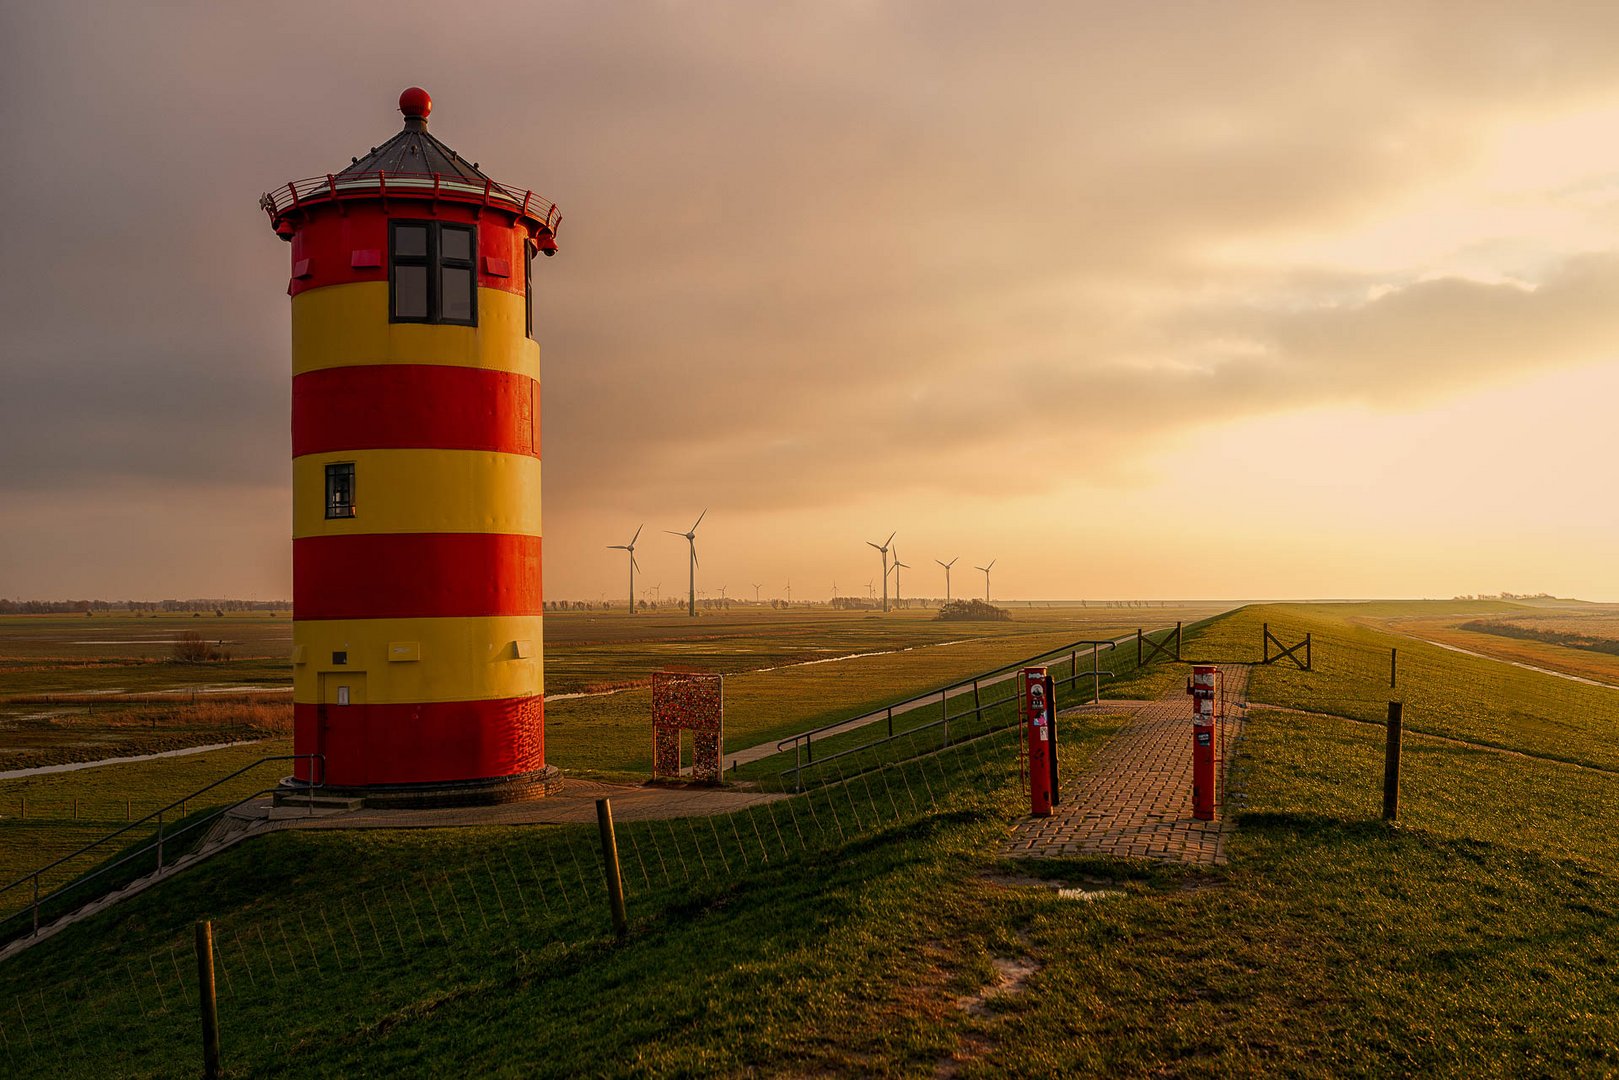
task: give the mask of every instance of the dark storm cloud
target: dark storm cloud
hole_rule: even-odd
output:
[[[396,130],[395,94],[415,82],[435,94],[434,132],[504,181],[537,189],[563,205],[562,255],[538,268],[546,398],[547,505],[570,513],[623,502],[685,506],[692,483],[739,507],[836,503],[876,470],[899,491],[1003,489],[1011,472],[1030,484],[1089,454],[1121,461],[1214,396],[1228,417],[1342,399],[1396,406],[1510,372],[1613,351],[1610,260],[1554,251],[1537,291],[1458,280],[1360,280],[1300,265],[1234,269],[1208,255],[1223,244],[1354,225],[1394,198],[1456,177],[1500,118],[1618,93],[1609,48],[1618,19],[1607,7],[1485,5],[971,5],[813,5],[788,13],[751,5],[481,5],[448,19],[441,4],[239,6],[212,4],[10,5],[0,75],[8,213],[0,359],[0,491],[90,489],[122,476],[164,484],[275,482],[287,474],[287,253],[253,205],[267,187],[340,167]]]

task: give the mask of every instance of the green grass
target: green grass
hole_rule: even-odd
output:
[[[0,781],[0,886],[8,885],[20,877],[124,826],[127,813],[134,821],[264,757],[291,753],[291,739],[281,738],[180,757],[114,765]],[[289,763],[269,764],[215,789],[190,811],[225,805],[273,784],[291,771]],[[121,841],[58,867],[42,878],[42,890],[61,885],[100,864],[125,843]],[[0,895],[0,917],[25,907],[32,894],[24,889]],[[151,839],[156,825],[132,833],[128,839]],[[73,819],[75,799],[78,803],[78,820]]]
[[[992,855],[1020,807],[1009,738],[849,780],[798,799],[715,821],[619,824],[634,926],[625,946],[610,943],[594,832],[587,828],[280,834],[235,850],[0,967],[0,1033],[14,1074],[165,1076],[196,1069],[189,922],[212,916],[220,933],[222,1019],[228,1076],[845,1074],[932,1075],[944,1064],[964,1075],[1173,1075],[1606,1074],[1619,1067],[1619,778],[1559,761],[1442,741],[1441,736],[1594,756],[1612,729],[1609,699],[1568,696],[1576,684],[1514,670],[1497,686],[1486,662],[1444,651],[1413,657],[1407,721],[1433,734],[1407,734],[1401,825],[1378,822],[1382,766],[1374,658],[1385,637],[1351,624],[1352,609],[1273,607],[1230,615],[1190,638],[1187,655],[1258,653],[1257,625],[1318,634],[1314,674],[1258,669],[1230,804],[1240,816],[1228,866],[1203,872],[1095,859],[1040,863],[1041,875],[1123,895],[1088,904],[990,876],[1032,870]],[[959,1002],[992,982],[994,959],[1026,961],[1034,970],[1025,987],[967,1011]],[[1070,729],[1063,765],[1076,770],[1109,730],[1101,723]],[[1137,675],[1135,689],[1173,689],[1185,669],[1166,665]],[[822,839],[796,845],[798,827]]]
[[[1405,727],[1608,769],[1619,769],[1619,741],[1612,738],[1619,715],[1619,689],[1582,684],[1451,651],[1351,622],[1372,612],[1384,618],[1393,605],[1255,605],[1216,621],[1188,655],[1250,662],[1260,658],[1261,624],[1268,621],[1274,634],[1290,644],[1312,632],[1314,671],[1299,671],[1289,660],[1254,669],[1248,692],[1254,701],[1379,723],[1385,722],[1390,699],[1404,702]],[[1390,649],[1398,649],[1398,685],[1389,687]]]

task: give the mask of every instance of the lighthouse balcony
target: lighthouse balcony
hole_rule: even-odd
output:
[[[536,234],[555,235],[562,216],[555,204],[529,190],[518,190],[489,179],[472,179],[459,175],[438,173],[378,172],[355,175],[333,174],[291,182],[262,196],[260,205],[270,217],[278,232],[301,212],[321,206],[355,200],[375,201],[392,198],[450,202],[504,210],[529,223]]]

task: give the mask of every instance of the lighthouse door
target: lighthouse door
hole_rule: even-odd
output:
[[[324,755],[327,769],[326,782],[339,785],[362,784],[366,782],[366,742],[369,737],[365,727],[366,677],[364,672],[337,671],[320,673],[320,701],[315,734],[315,752]]]

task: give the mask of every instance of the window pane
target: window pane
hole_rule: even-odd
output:
[[[401,266],[394,267],[394,317],[399,318],[424,318],[428,317],[427,270],[425,266]]]
[[[440,240],[440,257],[444,260],[453,260],[470,261],[472,257],[472,230],[446,226],[441,229]]]
[[[443,320],[471,321],[473,313],[472,271],[468,269],[446,267],[441,270],[441,312]]]
[[[395,227],[394,236],[394,254],[396,258],[402,256],[426,257],[427,252],[427,230],[425,226],[414,225],[406,226]]]
[[[326,465],[326,518],[354,517],[354,463],[335,463]]]

